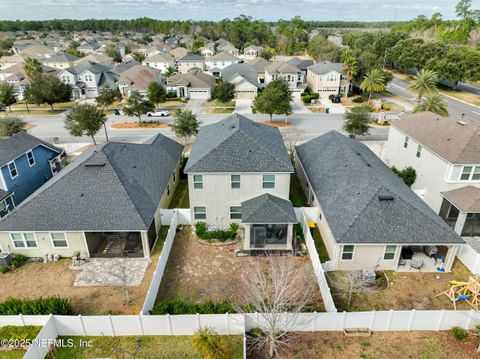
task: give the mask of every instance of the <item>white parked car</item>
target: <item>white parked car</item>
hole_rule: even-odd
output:
[[[147,117],[165,117],[170,116],[170,115],[169,111],[158,109],[155,110],[155,111],[147,113]]]

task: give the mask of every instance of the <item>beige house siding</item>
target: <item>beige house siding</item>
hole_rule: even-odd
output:
[[[187,73],[190,69],[195,68],[199,68],[203,71],[205,68],[205,62],[203,61],[183,61],[178,63],[178,69],[179,73]]]
[[[354,246],[353,260],[342,260],[343,245],[337,245],[336,257],[334,259],[337,261],[336,270],[359,270],[371,268],[373,269],[388,270],[396,270],[397,268],[402,246],[397,246],[394,259],[392,260],[383,260],[386,245],[360,244]]]
[[[161,219],[161,212],[162,207],[164,209],[169,207],[171,200],[176,189],[178,185],[180,176],[180,171],[181,163],[179,162],[175,169],[175,175],[172,174],[169,181],[168,186],[163,195],[156,210],[154,217],[156,229],[157,234],[158,233],[162,224]],[[162,225],[169,225],[166,223]],[[170,190],[168,194],[168,189]]]
[[[313,92],[323,93],[327,95],[332,94],[337,94],[341,87],[349,88],[349,84],[347,80],[341,80],[341,74],[335,71],[331,71],[325,74],[317,74],[311,71],[307,71],[307,85]],[[327,81],[327,77],[331,74],[337,74],[337,81]]]

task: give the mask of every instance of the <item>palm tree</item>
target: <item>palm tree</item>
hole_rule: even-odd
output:
[[[428,70],[421,70],[418,74],[414,76],[413,82],[409,85],[408,89],[414,92],[418,95],[418,99],[421,100],[425,96],[431,93],[437,93],[437,85],[438,77],[436,72],[426,69]]]
[[[358,66],[357,62],[355,58],[352,54],[350,50],[347,49],[343,51],[342,55],[341,60],[343,64],[343,68],[348,80],[349,84],[356,75],[357,75],[358,71]],[[348,91],[349,85],[345,92],[345,97],[348,97]]]
[[[34,58],[28,57],[25,61],[23,67],[23,69],[27,77],[31,79],[37,74],[42,72],[42,69],[41,64],[38,60]]]
[[[370,103],[372,93],[377,92],[381,92],[385,90],[385,80],[384,75],[381,70],[377,69],[371,69],[366,75],[360,85],[360,89],[364,91],[369,93],[368,104]]]
[[[171,66],[169,66],[164,74],[165,77],[169,77],[173,76],[176,72],[175,68]]]
[[[448,116],[448,111],[446,103],[440,95],[435,93],[429,93],[414,107],[413,112],[422,112],[429,111],[437,114],[441,116]]]

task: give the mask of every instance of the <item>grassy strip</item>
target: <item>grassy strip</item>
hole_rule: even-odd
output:
[[[310,231],[312,235],[319,258],[322,264],[323,263],[329,261],[330,259],[329,255],[322,237],[319,230],[317,226],[315,224],[315,227],[310,229]]]

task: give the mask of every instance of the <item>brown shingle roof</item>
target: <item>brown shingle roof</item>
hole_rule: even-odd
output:
[[[442,117],[430,112],[424,112],[404,116],[399,120],[392,123],[393,126],[436,154],[453,164],[476,164],[480,163],[480,124],[465,119],[461,120],[455,117]]]
[[[447,200],[461,211],[465,213],[480,213],[480,188],[472,186],[466,186],[457,189],[442,193],[443,197],[447,199]]]
[[[283,61],[273,63],[265,68],[265,71],[271,74],[276,73],[297,73],[301,71],[296,67],[288,63]]]

